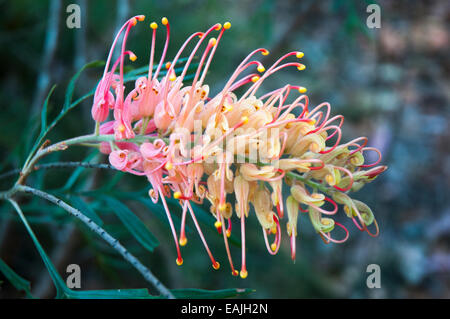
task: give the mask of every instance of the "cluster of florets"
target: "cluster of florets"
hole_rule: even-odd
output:
[[[167,31],[166,40],[159,63],[154,65],[156,31],[158,26],[155,22],[151,23],[152,37],[148,75],[137,79],[134,88],[125,94],[123,66],[126,55],[134,62],[136,55],[126,49],[127,36],[132,27],[145,16],[135,16],[126,22],[114,40],[103,75],[96,90],[91,114],[97,123],[96,134],[115,135],[115,142],[101,144],[101,151],[109,155],[109,161],[116,169],[138,175],[146,176],[150,183],[149,197],[156,203],[161,200],[166,212],[176,245],[178,266],[183,263],[180,247],[186,244],[185,226],[187,211],[192,218],[215,269],[220,268],[208,246],[196,218],[191,202],[202,203],[205,199],[210,202],[210,212],[216,218],[215,227],[223,236],[233,276],[240,274],[233,265],[228,240],[232,230],[233,212],[240,221],[242,250],[241,277],[246,278],[245,220],[249,215],[251,205],[260,224],[268,252],[276,255],[281,243],[280,221],[287,211],[287,233],[290,238],[291,256],[295,259],[298,212],[307,213],[314,228],[326,243],[346,241],[349,234],[346,228],[331,217],[338,212],[338,205],[342,205],[345,213],[359,229],[373,235],[378,235],[378,227],[370,208],[360,201],[350,198],[348,193],[359,189],[385,170],[385,166],[374,167],[381,161],[381,154],[376,148],[366,147],[367,138],[361,137],[340,145],[343,116],[330,117],[330,106],[327,102],[310,109],[305,87],[288,85],[263,95],[257,94],[261,85],[269,76],[286,67],[295,67],[299,70],[305,69],[305,65],[298,62],[304,55],[298,51],[287,53],[266,70],[260,61],[251,59],[259,53],[267,56],[268,50],[261,48],[250,53],[235,70],[221,91],[210,97],[209,86],[203,83],[218,44],[225,30],[230,29],[230,23],[216,24],[206,31],[191,34],[171,62],[165,62],[170,30],[168,20],[163,17],[162,22]],[[169,197],[177,198],[182,209],[181,230],[177,235],[166,201]],[[201,45],[205,44],[190,86],[183,85],[193,60]],[[112,54],[121,34],[123,38],[120,56],[110,69]],[[364,152],[372,151],[378,154],[378,160],[371,164],[365,164]],[[187,46],[195,41],[195,45],[186,58],[180,58]],[[341,229],[341,239],[335,239],[331,234],[336,225]],[[249,86],[239,97],[235,93],[236,89]],[[283,188],[290,188],[290,195],[283,200]],[[220,32],[216,38],[207,38],[214,31]],[[106,122],[112,108],[114,120]],[[375,233],[368,231],[369,225],[375,225]],[[246,74],[255,66],[258,73]],[[293,94],[298,94],[291,103],[287,101]],[[292,57],[297,61],[283,62]],[[275,240],[269,242],[271,234]]]

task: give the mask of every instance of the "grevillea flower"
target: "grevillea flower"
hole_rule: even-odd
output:
[[[185,229],[188,212],[196,227],[214,269],[219,269],[219,262],[215,260],[196,218],[191,202],[202,203],[207,199],[218,232],[222,234],[232,274],[247,278],[245,233],[246,221],[254,212],[261,227],[265,244],[270,254],[276,254],[280,250],[282,233],[281,227],[282,219],[287,219],[286,226],[290,242],[292,259],[296,259],[296,238],[301,231],[297,226],[299,215],[307,214],[315,230],[326,243],[343,243],[349,236],[349,230],[334,218],[340,208],[359,230],[368,232],[372,236],[378,235],[378,225],[370,208],[360,201],[351,198],[349,193],[358,190],[385,170],[387,166],[376,166],[381,160],[381,153],[373,147],[367,147],[368,138],[362,137],[341,144],[341,130],[344,120],[343,115],[331,116],[331,105],[325,102],[311,108],[305,87],[289,84],[268,93],[260,93],[261,84],[275,73],[287,67],[295,67],[301,72],[306,66],[298,61],[305,55],[298,51],[290,52],[278,59],[267,70],[255,56],[270,54],[264,47],[254,50],[238,66],[218,94],[210,96],[209,86],[204,83],[209,66],[224,32],[230,28],[230,23],[215,24],[204,32],[196,32],[188,38],[171,61],[165,61],[170,35],[170,26],[167,17],[161,20],[166,30],[166,39],[159,62],[155,63],[157,23],[151,22],[152,35],[148,74],[137,79],[133,88],[125,93],[123,67],[126,54],[133,62],[137,57],[126,49],[127,34],[145,16],[135,16],[126,22],[117,35],[110,50],[104,73],[95,92],[92,113],[100,135],[114,135],[115,142],[100,144],[100,150],[109,155],[109,161],[116,169],[140,176],[146,176],[150,185],[149,196],[155,203],[161,200],[169,222],[178,255],[176,261],[179,266],[183,263],[180,246],[187,244]],[[240,272],[234,265],[228,239],[232,231],[234,219],[240,220],[242,250]],[[182,211],[180,235],[176,230],[166,199],[172,196],[178,200]],[[200,56],[192,81],[188,86],[184,80],[195,56]],[[118,60],[110,67],[111,57],[121,33],[124,33]],[[365,153],[370,151],[379,155],[375,163],[366,163]],[[109,109],[113,110],[114,120],[100,124],[108,119]],[[236,89],[247,87],[243,94],[237,96]],[[289,190],[289,196],[283,199],[283,190]],[[190,53],[186,50],[190,44],[194,46]],[[338,240],[334,235],[335,231],[340,234]],[[209,36],[218,31],[217,37]],[[374,232],[368,229],[373,224]]]

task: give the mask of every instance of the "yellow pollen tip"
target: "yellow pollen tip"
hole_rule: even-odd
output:
[[[301,64],[296,68],[300,71],[301,71],[305,69],[307,67],[303,64]]]
[[[296,57],[300,59],[301,58],[305,55],[304,54],[303,52],[297,52],[296,55]]]
[[[226,236],[229,238],[231,235],[231,231],[230,230],[226,230]]]
[[[171,162],[167,162],[164,167],[165,167],[166,170],[171,170],[173,168],[173,164]]]
[[[212,266],[215,270],[218,270],[220,267],[220,263],[216,261]]]
[[[243,279],[247,278],[248,274],[247,270],[241,270],[240,273],[240,277]]]
[[[278,233],[277,232],[277,227],[275,226],[271,228],[271,232],[274,234]]]
[[[276,251],[277,247],[278,246],[274,243],[272,243],[271,246],[272,251]]]
[[[217,41],[216,38],[212,38],[209,40],[209,44],[212,46],[214,46],[215,45]]]
[[[179,199],[182,195],[182,193],[178,191],[174,192],[173,196],[175,199]]]
[[[218,229],[222,227],[222,223],[220,221],[216,221],[214,225],[214,226]]]
[[[176,264],[179,266],[181,266],[183,263],[183,259],[181,258],[177,258],[176,260]]]
[[[135,26],[137,23],[137,19],[133,17],[130,22],[132,26]]]
[[[299,87],[298,90],[300,93],[306,93],[307,91],[308,90],[304,87]]]
[[[292,228],[289,222],[287,222],[286,227],[287,225],[287,230],[288,236],[291,236],[292,234]]]
[[[144,21],[145,19],[145,15],[139,15],[138,17],[137,15],[137,20],[140,21]]]
[[[124,132],[126,128],[125,127],[125,126],[121,124],[121,125],[118,126],[118,131],[123,132]]]
[[[317,193],[313,193],[312,195],[311,193],[311,197],[315,199],[317,199],[321,198],[321,195]]]
[[[253,76],[251,79],[251,80],[254,84],[256,82],[261,78],[259,76]]]
[[[222,112],[228,112],[232,110],[233,110],[233,106],[231,105],[223,105],[222,110]]]
[[[186,237],[182,237],[181,239],[180,237],[179,243],[181,246],[185,246],[187,243],[187,239]]]
[[[171,64],[171,62],[167,62],[165,65],[165,68],[168,69],[170,68]]]
[[[239,274],[240,273],[236,270],[232,271],[232,273],[233,276],[238,276]]]
[[[156,22],[152,22],[150,25],[150,28],[153,29],[157,29],[158,27],[157,23]]]
[[[269,53],[269,51],[265,49],[263,49],[265,50],[260,53],[264,56],[267,56]]]
[[[247,124],[249,120],[250,119],[246,116],[243,116],[241,119],[241,121],[244,123],[242,124]]]
[[[138,57],[134,54],[130,54],[129,57],[130,60],[134,62],[137,58]]]
[[[176,80],[176,76],[177,75],[173,74],[169,76],[169,80],[173,82],[174,81]]]
[[[354,158],[353,156],[350,160],[351,164],[356,165],[359,163],[359,162],[358,158],[354,156]]]
[[[229,22],[225,22],[223,26],[223,28],[227,30],[230,29],[231,25],[231,23]]]
[[[313,142],[314,143],[311,143],[309,148],[311,152],[318,153],[320,151],[320,147],[317,143]]]
[[[167,25],[168,23],[168,19],[165,17],[164,16],[161,20],[161,22],[163,25]]]
[[[221,203],[221,205],[220,203],[218,207],[219,211],[221,211],[222,212],[226,210],[226,204],[225,203]]]
[[[257,70],[259,71],[257,72],[263,73],[265,71],[265,67],[261,65],[259,66],[258,66]]]
[[[310,125],[314,125],[316,123],[316,119],[311,119],[308,121]]]
[[[325,177],[326,182],[331,186],[335,185],[334,184],[334,179],[332,175],[331,174],[327,174]]]
[[[223,26],[219,23],[218,22],[215,28],[215,30],[220,30],[222,27]]]

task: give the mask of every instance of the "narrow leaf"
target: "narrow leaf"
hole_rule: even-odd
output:
[[[63,280],[60,276],[55,267],[43,248],[35,235],[23,213],[17,203],[11,200],[10,201],[11,203],[16,210],[32,240],[42,259],[55,285],[57,293],[57,298],[60,298],[64,296],[64,293],[67,288]]]
[[[81,68],[72,78],[68,84],[65,96],[65,100],[63,110],[67,110],[72,107],[71,106],[71,102],[76,82],[84,70],[90,68],[99,67],[104,65],[104,61],[94,61],[89,63],[88,63]]]
[[[38,148],[42,143],[47,135],[67,113],[70,110],[80,103],[86,98],[92,95],[94,91],[92,91],[82,97],[72,104],[71,101],[76,82],[76,81],[84,70],[88,68],[97,67],[102,65],[105,63],[102,61],[95,61],[87,64],[82,67],[72,78],[67,88],[66,92],[64,105],[61,111],[58,116],[54,119],[52,123],[41,132],[38,137],[30,152],[26,162],[32,157]]]
[[[71,189],[77,181],[80,176],[84,171],[87,168],[83,167],[77,167],[68,179],[66,183],[62,188],[61,190],[63,191],[67,191]],[[93,159],[98,155],[97,152],[93,152],[87,156],[83,161],[84,162],[89,162]]]
[[[137,198],[137,200],[149,208],[152,213],[154,213],[157,218],[163,222],[167,224],[168,224],[168,221],[166,213],[164,207],[161,202],[156,203],[156,204],[151,200],[149,198],[145,198],[139,197],[141,198]],[[175,229],[180,232],[181,219],[180,217],[174,214],[170,214],[173,220]],[[173,211],[173,207],[168,201],[168,205],[171,212]],[[187,231],[185,232],[190,233],[191,231],[187,225],[185,226]],[[182,211],[182,209],[179,205],[176,209],[177,210]]]
[[[32,298],[31,291],[30,282],[20,276],[12,269],[1,259],[0,260],[0,271],[6,278],[16,289],[20,291],[24,291],[26,293],[27,297]]]
[[[99,226],[103,226],[103,222],[101,219],[96,213],[90,206],[90,205],[85,202],[82,198],[75,196],[71,196],[69,200],[73,207],[77,208],[78,209],[85,215],[90,218],[93,222]]]
[[[112,197],[107,196],[102,197],[111,209],[132,235],[143,247],[152,252],[159,243],[158,241],[143,222],[125,205],[121,202]]]
[[[231,289],[215,290],[191,289],[176,289],[170,290],[176,298],[181,298],[181,299],[185,298],[194,299],[217,299],[228,298],[247,295],[255,291],[247,288],[242,289],[236,288]]]
[[[147,289],[121,289],[117,290],[101,290],[75,291],[71,290],[66,293],[68,298],[75,299],[154,299],[159,298],[151,295],[150,295]]]
[[[41,113],[41,128],[40,135],[43,135],[45,131],[47,128],[47,118],[48,106],[49,100],[53,92],[56,87],[56,85],[53,85],[53,86],[50,90],[44,102],[43,107]]]

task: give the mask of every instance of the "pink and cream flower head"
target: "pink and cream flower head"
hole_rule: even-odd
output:
[[[124,83],[125,55],[133,62],[137,57],[125,47],[130,30],[145,16],[139,15],[128,20],[119,31],[110,50],[104,72],[95,92],[92,111],[97,133],[115,135],[115,142],[102,144],[101,151],[109,155],[109,161],[116,169],[147,178],[150,186],[149,195],[154,202],[161,201],[169,222],[178,256],[175,262],[180,266],[183,262],[180,246],[187,244],[185,229],[187,214],[192,218],[214,269],[218,269],[220,265],[213,255],[202,232],[191,203],[202,203],[207,199],[218,232],[222,234],[232,274],[247,278],[245,228],[247,218],[254,214],[259,222],[268,252],[274,255],[280,250],[282,233],[281,224],[286,219],[286,232],[290,240],[291,258],[296,259],[296,238],[300,232],[297,225],[299,215],[308,215],[312,225],[325,243],[343,243],[350,235],[345,226],[334,219],[340,208],[358,229],[374,236],[378,236],[378,226],[371,210],[367,205],[350,197],[348,193],[358,190],[385,170],[387,166],[376,166],[382,160],[378,149],[367,147],[368,138],[362,137],[341,144],[341,130],[344,120],[343,115],[331,116],[331,106],[326,102],[311,108],[305,87],[288,84],[271,92],[261,93],[261,84],[273,74],[285,68],[305,69],[305,65],[299,62],[305,54],[297,51],[287,53],[266,69],[258,59],[258,54],[269,55],[268,50],[261,48],[254,50],[238,66],[218,94],[211,96],[209,86],[205,82],[207,72],[224,32],[232,26],[229,22],[215,24],[204,32],[197,32],[188,37],[172,60],[165,61],[170,35],[170,25],[167,17],[160,20],[166,31],[166,39],[159,62],[155,63],[155,45],[158,26],[156,22],[151,23],[152,36],[148,74],[137,79],[134,88],[127,92]],[[240,271],[235,267],[228,241],[235,219],[239,220],[242,251]],[[182,211],[180,235],[177,232],[166,201],[170,197],[177,199]],[[187,83],[186,78],[196,56],[200,56],[192,81]],[[366,164],[365,152],[375,152],[378,156],[377,162]],[[111,58],[123,33],[119,59],[112,63]],[[106,122],[112,108],[114,120]],[[246,89],[239,96],[236,92],[237,88]],[[191,51],[186,51],[189,44],[194,46]]]

